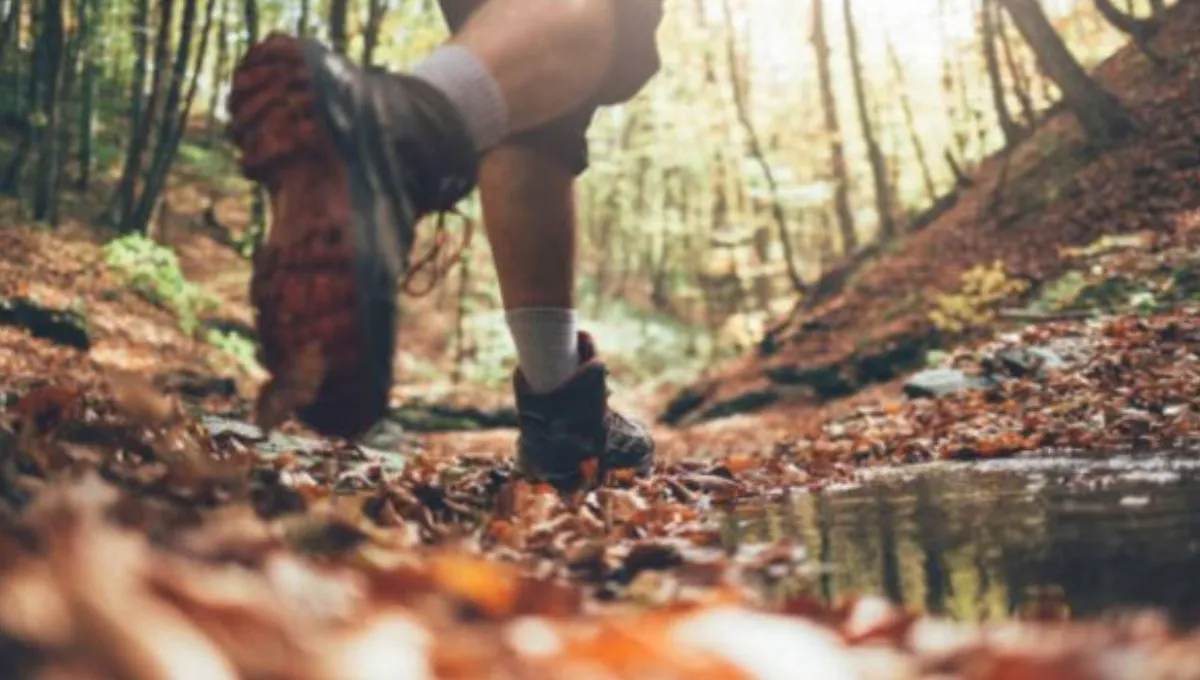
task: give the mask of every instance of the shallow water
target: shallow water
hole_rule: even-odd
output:
[[[1200,455],[1119,456],[1103,460],[1060,457],[917,466],[875,474],[861,485],[794,496],[784,503],[739,512],[740,541],[755,543],[790,536],[801,539],[819,570],[799,588],[832,601],[852,593],[879,593],[912,609],[968,620],[1006,619],[1035,607],[1086,618],[1115,610],[1145,607],[1165,608],[1180,625],[1200,625]]]

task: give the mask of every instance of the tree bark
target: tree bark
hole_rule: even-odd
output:
[[[1167,60],[1155,50],[1151,44],[1151,40],[1158,34],[1162,27],[1162,23],[1159,15],[1154,15],[1149,19],[1143,19],[1123,12],[1109,0],[1094,0],[1094,4],[1099,14],[1110,24],[1122,32],[1130,36],[1138,48],[1156,68],[1161,69],[1167,67]]]
[[[726,36],[725,45],[731,79],[731,88],[737,117],[746,135],[750,153],[759,165],[771,196],[771,211],[777,231],[787,271],[793,290],[802,294],[807,288],[797,268],[784,213],[779,197],[778,186],[769,163],[766,158],[758,135],[743,97],[744,91],[737,57],[738,53],[734,32],[733,13],[729,0],[722,0],[722,6],[726,27]]]
[[[888,184],[886,164],[874,132],[869,113],[867,98],[858,48],[858,37],[854,20],[851,0],[843,0],[847,45],[861,131],[866,145],[874,186],[877,211],[879,215],[879,233],[882,240],[891,240],[896,234],[895,222],[892,213],[891,188]]]
[[[76,188],[82,192],[90,187],[93,162],[95,103],[99,66],[98,61],[99,47],[97,43],[99,38],[98,26],[101,18],[101,0],[83,0],[81,4],[80,21],[81,47],[84,64],[80,118],[78,159],[79,173]]]
[[[222,89],[219,84],[224,83],[229,51],[228,22],[229,0],[221,0],[216,20],[216,51],[213,62],[212,81],[212,89],[208,106],[206,132],[210,144],[215,143],[219,136],[219,128],[217,120],[217,112],[220,106]]]
[[[57,220],[57,187],[59,171],[59,157],[58,144],[60,139],[58,102],[61,84],[66,45],[61,0],[45,0],[42,9],[42,29],[38,39],[44,46],[43,52],[44,64],[38,78],[42,80],[40,115],[41,128],[38,161],[36,167],[32,216],[36,220],[55,224]]]
[[[990,85],[991,95],[999,126],[1004,137],[1006,149],[1013,146],[1023,137],[1023,131],[1013,118],[1008,106],[997,46],[997,31],[996,22],[997,14],[995,0],[983,0],[981,11],[981,41]]]
[[[858,240],[852,212],[849,201],[849,180],[841,128],[838,116],[830,63],[830,51],[824,17],[824,5],[826,0],[813,0],[811,40],[816,59],[825,131],[829,138],[829,170],[835,184],[834,210],[844,253],[849,255],[858,249]]]
[[[142,172],[143,159],[162,96],[163,77],[170,54],[170,36],[173,24],[174,0],[160,0],[158,34],[155,42],[153,75],[151,92],[138,118],[132,122],[130,141],[121,177],[118,186],[112,220],[119,226],[126,227],[131,224],[131,216],[135,206],[137,184]],[[139,5],[146,0],[139,0]]]
[[[349,0],[330,0],[329,7],[329,25],[330,43],[335,52],[343,55],[347,53],[348,41],[347,25],[348,21]]]
[[[207,0],[192,78],[185,95],[182,88],[186,82],[197,0],[185,0],[180,40],[172,76],[171,86],[168,92],[154,157],[147,171],[143,193],[127,231],[144,231],[149,223],[152,212],[165,185],[168,173],[184,133],[196,92],[200,74],[203,65],[214,14],[215,0]]]
[[[1033,50],[1043,72],[1056,84],[1063,95],[1064,102],[1081,124],[1090,143],[1096,146],[1110,145],[1137,131],[1140,127],[1133,115],[1114,94],[1106,90],[1090,77],[1068,49],[1062,39],[1050,23],[1038,0],[997,0],[1003,3],[1018,30]]]
[[[1008,72],[1013,81],[1013,87],[1014,93],[1021,107],[1025,125],[1032,127],[1036,122],[1037,118],[1036,109],[1032,100],[1027,75],[1017,62],[1014,49],[1009,39],[1003,12],[999,11],[998,6],[994,6],[996,10],[996,27]]]
[[[364,66],[369,66],[373,65],[374,52],[378,45],[380,32],[387,9],[386,0],[368,0],[368,12],[365,24],[363,28],[363,44],[361,61]]]
[[[296,32],[299,37],[307,37],[309,28],[311,9],[311,0],[301,0],[300,5],[300,13],[297,20]]]
[[[21,15],[23,7],[22,0],[10,0],[8,10],[0,24],[0,65],[3,65],[5,55],[10,44],[15,42],[19,33]]]
[[[0,193],[9,196],[17,196],[20,191],[23,173],[29,154],[38,138],[39,127],[36,123],[35,116],[39,110],[41,98],[41,81],[40,74],[42,70],[46,43],[40,39],[41,25],[36,0],[31,6],[31,23],[30,32],[35,38],[30,61],[30,70],[23,104],[18,104],[21,108],[21,114],[25,123],[15,150],[0,180]]]

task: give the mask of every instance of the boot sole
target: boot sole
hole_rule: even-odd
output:
[[[394,284],[390,285],[379,235],[372,185],[356,149],[332,131],[330,106],[347,107],[346,94],[333,90],[322,45],[275,33],[252,47],[236,67],[229,101],[230,137],[239,151],[242,174],[268,190],[272,217],[266,236],[254,254],[251,298],[256,310],[263,362],[273,378],[260,397],[260,418],[283,420],[294,411],[301,421],[321,434],[354,438],[373,426],[386,411],[394,343]],[[262,416],[264,404],[271,404],[272,416]]]

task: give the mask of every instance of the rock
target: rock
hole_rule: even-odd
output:
[[[1006,375],[1018,378],[1033,376],[1043,379],[1048,371],[1060,369],[1067,366],[1066,361],[1056,353],[1048,348],[1036,347],[1013,347],[1004,349],[996,353],[993,360],[998,366]]]
[[[995,381],[984,377],[970,376],[960,370],[939,368],[919,372],[908,379],[903,387],[904,394],[910,398],[937,398],[951,394],[976,389],[986,389],[995,385]]]
[[[66,309],[57,309],[44,306],[30,300],[19,298],[0,298],[0,325],[6,325],[22,327],[35,337],[45,339],[55,343],[84,351],[89,350],[91,341],[85,318],[77,312]]]

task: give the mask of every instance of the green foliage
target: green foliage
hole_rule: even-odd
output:
[[[953,334],[961,333],[986,326],[994,320],[996,307],[1004,300],[1024,292],[1029,283],[1011,278],[1005,270],[1003,263],[998,260],[989,265],[979,265],[965,273],[962,278],[962,287],[958,293],[938,296],[934,310],[930,313],[929,318],[939,330]]]
[[[219,302],[210,292],[186,278],[181,270],[177,256],[173,251],[140,234],[131,234],[113,240],[104,245],[103,251],[106,265],[116,274],[123,279],[130,288],[151,302],[165,307],[175,313],[184,332],[191,334],[196,330],[198,316],[202,313],[215,308]]]
[[[239,333],[233,332],[225,332],[217,330],[208,330],[205,341],[229,355],[234,359],[244,368],[248,370],[255,370],[259,368],[256,346],[253,340]]]

